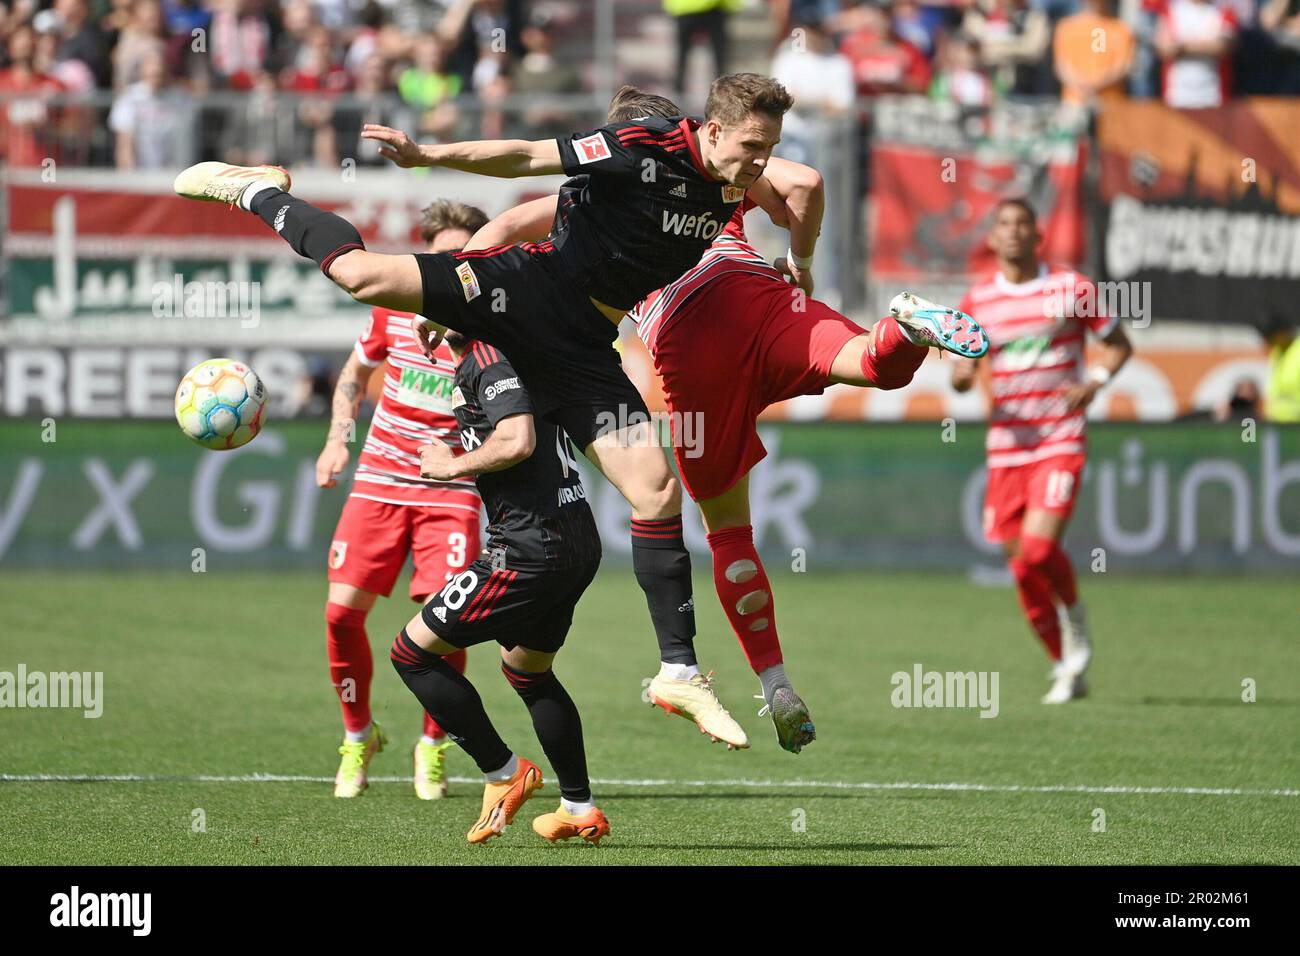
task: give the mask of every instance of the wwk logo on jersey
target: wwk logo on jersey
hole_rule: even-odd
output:
[[[456,267],[456,273],[460,280],[466,303],[481,295],[481,288],[478,280],[469,263],[464,261]]]
[[[607,143],[601,133],[598,132],[590,136],[575,140],[573,144],[580,164],[585,164],[609,158],[611,154]]]
[[[514,377],[503,379],[493,384],[487,386],[484,392],[485,398],[489,401],[493,400],[496,396],[506,391],[521,388],[517,375]]]

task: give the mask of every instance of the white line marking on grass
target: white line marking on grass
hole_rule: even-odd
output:
[[[702,780],[642,779],[593,779],[592,784],[600,786],[646,788],[666,787],[719,788],[841,790],[989,792],[1054,794],[1059,793],[1102,794],[1236,796],[1253,797],[1300,797],[1300,789],[1259,789],[1106,785],[1008,785],[965,783],[860,782],[795,780],[791,781],[735,779]],[[146,774],[96,775],[0,774],[0,782],[180,782],[215,783],[333,783],[333,777],[300,775],[254,774],[242,775],[152,775]],[[368,779],[373,783],[411,783],[410,776],[373,776]],[[453,776],[447,779],[456,783],[482,783],[481,778]]]

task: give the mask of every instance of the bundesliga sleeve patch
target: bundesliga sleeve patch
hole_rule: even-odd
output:
[[[469,262],[462,262],[455,269],[456,273],[460,280],[466,302],[471,301],[482,293],[478,280]]]
[[[611,154],[607,143],[602,133],[598,132],[590,136],[574,140],[573,145],[580,164],[585,164],[609,158]]]

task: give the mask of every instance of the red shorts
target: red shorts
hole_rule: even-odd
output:
[[[388,597],[410,553],[414,556],[415,569],[410,586],[411,598],[418,601],[442,589],[450,579],[470,564],[480,553],[480,515],[462,509],[385,503],[354,495],[348,497],[337,525],[328,558],[328,581],[345,584]]]
[[[682,482],[694,500],[709,499],[727,492],[767,454],[756,428],[759,413],[773,403],[801,395],[821,393],[827,387],[832,364],[847,342],[866,331],[822,302],[796,295],[794,286],[744,273],[731,273],[712,279],[682,305],[677,315],[660,331],[655,348],[655,365],[662,378],[674,433],[674,455]]]
[[[983,516],[985,538],[992,542],[1001,542],[1018,538],[1024,514],[1028,510],[1042,510],[1068,519],[1073,512],[1086,459],[1081,453],[1054,457],[1014,467],[989,469]]]

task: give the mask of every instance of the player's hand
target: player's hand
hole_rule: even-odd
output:
[[[811,269],[803,269],[791,262],[786,263],[788,273],[794,284],[798,286],[808,297],[812,297],[814,289],[814,282]]]
[[[456,465],[456,458],[450,446],[434,438],[430,444],[423,445],[418,448],[421,464],[421,474],[422,478],[444,481],[451,480],[459,476],[459,469]]]
[[[1094,382],[1087,382],[1071,386],[1065,393],[1066,412],[1073,412],[1079,409],[1086,409],[1090,404],[1100,389],[1099,385]]]
[[[956,391],[965,393],[974,385],[976,370],[976,362],[966,359],[958,358],[952,373],[951,384]]]
[[[338,477],[348,465],[350,453],[346,443],[337,439],[331,439],[327,442],[316,463],[316,480],[319,488],[332,488],[336,486]]]
[[[436,351],[447,331],[446,327],[417,315],[412,317],[412,332],[423,355],[432,362]]]
[[[421,148],[404,132],[376,124],[364,124],[360,138],[380,141],[379,154],[403,168],[410,168],[430,165]]]

